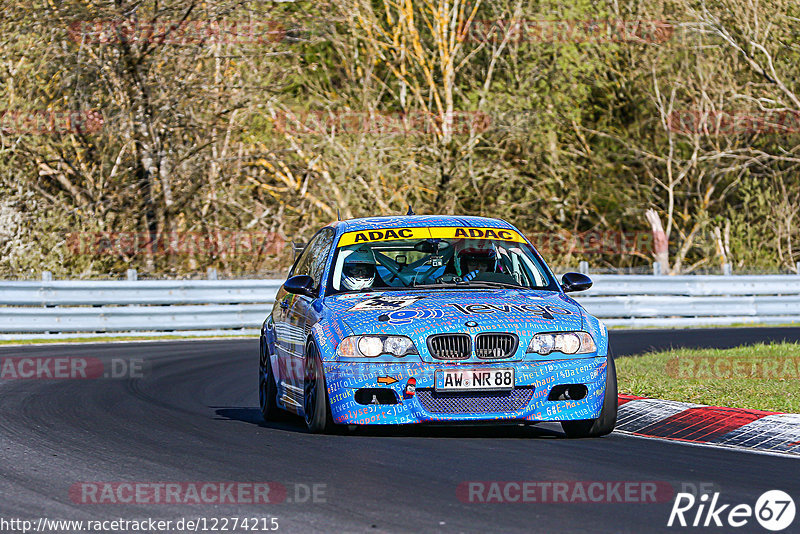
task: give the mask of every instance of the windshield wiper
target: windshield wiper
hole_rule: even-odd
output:
[[[517,284],[508,283],[492,281],[466,281],[464,283],[471,287],[474,286],[482,286],[494,288],[507,288],[522,289],[526,289],[525,287]]]
[[[462,288],[468,285],[464,283],[442,282],[444,283],[426,284],[417,284],[409,286],[407,289],[418,288],[429,289],[434,288]]]
[[[527,289],[523,286],[514,284],[490,281],[464,281],[460,282],[445,282],[433,284],[421,284],[410,286],[408,287],[412,288],[434,289],[437,288],[456,288],[460,289],[469,288],[502,288]]]
[[[353,290],[340,291],[330,294],[329,296],[339,295],[343,294],[366,293],[373,293],[396,290],[400,290],[400,291],[408,289],[413,286],[375,286],[377,287],[361,288],[363,289]]]

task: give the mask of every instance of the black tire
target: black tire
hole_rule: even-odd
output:
[[[578,438],[597,437],[606,435],[610,433],[614,430],[616,424],[618,407],[618,395],[616,369],[614,361],[612,357],[608,356],[608,363],[604,399],[600,415],[597,419],[568,421],[563,421],[561,424],[563,430],[568,438]]]
[[[305,420],[309,431],[313,433],[332,433],[337,427],[333,422],[324,374],[318,349],[312,341],[306,348],[303,404],[305,415]]]
[[[277,402],[277,386],[270,359],[267,353],[265,340],[262,337],[260,351],[259,374],[259,398],[260,408],[262,416],[265,421],[277,421],[282,415],[282,411]]]

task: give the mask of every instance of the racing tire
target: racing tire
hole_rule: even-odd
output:
[[[283,414],[283,412],[277,403],[277,385],[271,364],[271,360],[267,352],[265,343],[262,341],[260,352],[259,373],[259,398],[260,410],[263,418],[266,422],[279,420]]]
[[[568,421],[562,421],[561,425],[564,432],[568,438],[579,438],[598,437],[606,435],[610,433],[614,430],[616,424],[618,408],[618,395],[616,369],[613,357],[607,356],[607,370],[604,399],[600,415],[597,419]]]
[[[332,433],[338,428],[333,422],[321,358],[315,343],[310,342],[306,350],[303,404],[306,424],[310,433]]]

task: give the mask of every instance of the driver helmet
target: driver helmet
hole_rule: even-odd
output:
[[[456,266],[461,271],[458,275],[462,276],[474,271],[487,272],[495,272],[497,264],[497,254],[493,248],[487,249],[481,249],[469,248],[461,251],[457,258]]]
[[[376,269],[374,257],[370,251],[354,251],[344,260],[344,264],[342,270],[342,285],[347,290],[359,290],[371,287],[375,279],[376,273]]]

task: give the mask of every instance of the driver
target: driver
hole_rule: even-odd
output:
[[[475,278],[478,274],[486,272],[495,272],[497,265],[497,255],[495,251],[491,249],[464,249],[458,256],[457,268],[463,273],[462,280],[469,281]]]
[[[361,251],[354,251],[345,259],[342,271],[342,285],[347,290],[359,290],[372,287],[376,277],[376,269],[374,257],[371,252]]]

